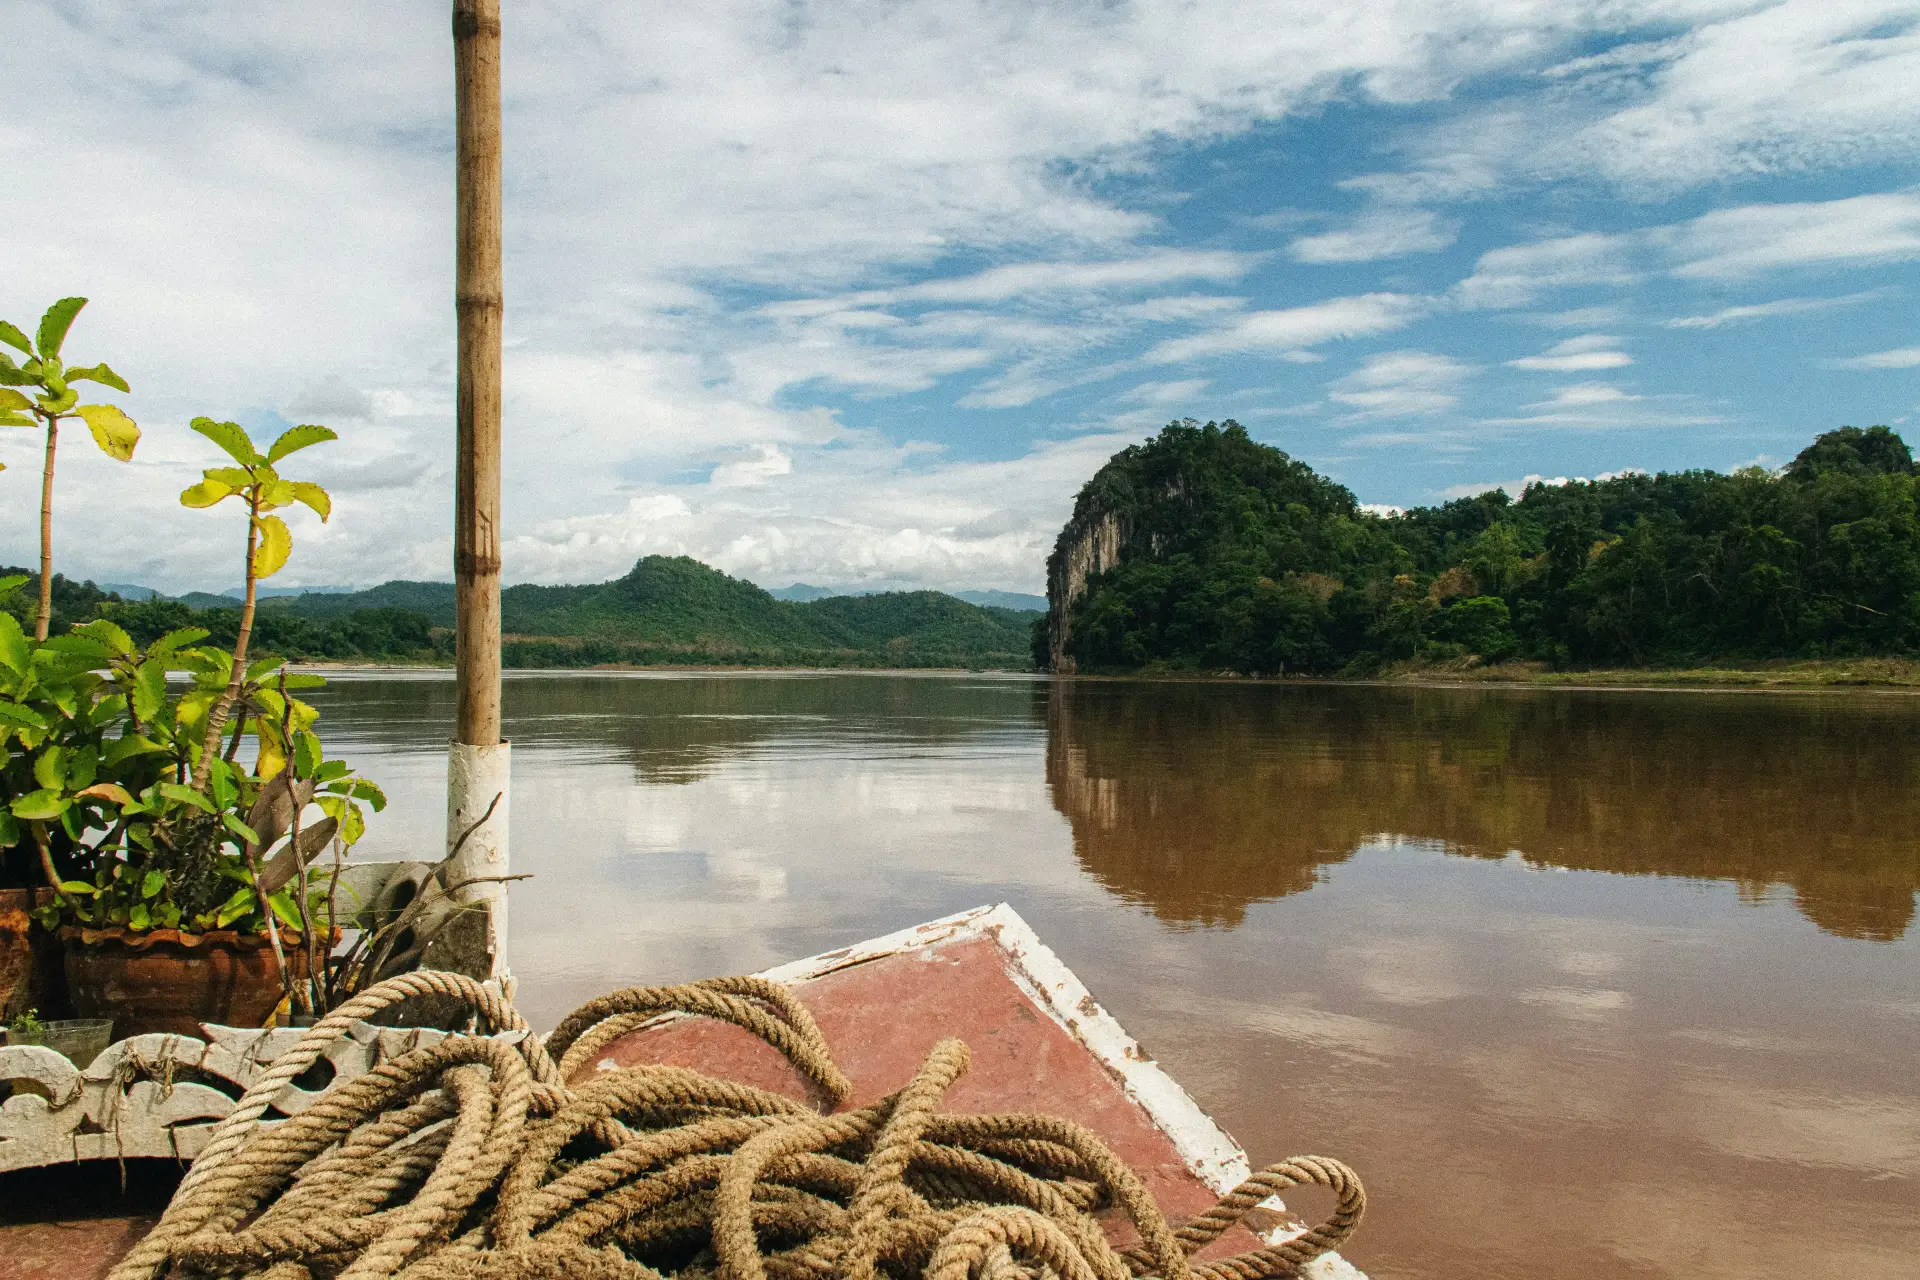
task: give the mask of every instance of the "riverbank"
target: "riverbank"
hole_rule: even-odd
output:
[[[1920,689],[1920,662],[1897,658],[1852,658],[1844,659],[1775,660],[1682,668],[1620,668],[1585,670],[1554,670],[1539,662],[1512,662],[1482,665],[1470,661],[1444,664],[1413,662],[1394,664],[1378,678],[1397,683],[1472,683],[1572,687],[1807,689],[1874,687],[1892,689]]]
[[[1315,683],[1480,684],[1575,688],[1715,688],[1792,691],[1797,690],[1871,688],[1920,692],[1920,661],[1894,658],[1760,661],[1737,665],[1678,668],[1628,668],[1554,670],[1539,662],[1511,662],[1495,664],[1406,662],[1391,666],[1375,676],[1356,680],[1307,676]],[[942,666],[831,666],[819,664],[612,663],[586,667],[509,667],[508,675],[600,675],[634,672],[705,674],[1025,675],[1045,678],[1045,674],[1012,667]],[[448,665],[419,661],[300,661],[294,667],[319,673],[451,673]],[[1130,673],[1086,674],[1078,680],[1244,682],[1245,676],[1160,668]],[[1290,683],[1299,677],[1280,677]]]

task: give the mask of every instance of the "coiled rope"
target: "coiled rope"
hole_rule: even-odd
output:
[[[667,1011],[732,1021],[778,1048],[835,1106],[852,1091],[809,1013],[783,986],[736,977],[623,991],[583,1006],[542,1043],[500,996],[462,975],[421,971],[380,982],[316,1025],[253,1086],[214,1131],[157,1226],[112,1273],[111,1280],[154,1280],[162,1275],[348,1280],[872,1280],[1145,1280],[1253,1280],[1289,1274],[1350,1236],[1365,1209],[1358,1176],[1335,1160],[1301,1156],[1263,1170],[1177,1230],[1163,1217],[1136,1174],[1087,1129],[1054,1115],[952,1115],[937,1108],[970,1059],[963,1041],[941,1040],[906,1087],[871,1107],[830,1115],[785,1096],[673,1066],[641,1065],[600,1074],[576,1090],[563,1083],[574,1067],[616,1037]],[[271,1100],[359,1019],[418,995],[463,1001],[482,1035],[457,1035],[397,1057],[329,1092],[296,1117],[262,1125]],[[1284,1243],[1205,1263],[1191,1258],[1269,1196],[1308,1182],[1332,1188],[1339,1204],[1329,1220]],[[1092,1213],[1116,1205],[1139,1233],[1138,1245],[1116,1250]]]

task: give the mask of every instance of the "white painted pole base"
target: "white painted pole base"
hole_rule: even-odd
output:
[[[452,741],[449,746],[447,840],[449,853],[459,838],[493,806],[492,814],[468,839],[448,872],[449,884],[476,877],[494,877],[510,875],[508,836],[510,800],[510,744],[504,741],[492,746],[475,746]],[[506,883],[469,884],[454,895],[457,901],[488,903],[491,977],[505,979],[509,974],[507,948],[508,896]]]

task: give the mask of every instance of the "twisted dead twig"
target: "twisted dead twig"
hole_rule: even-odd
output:
[[[757,978],[733,978],[620,992],[582,1007],[543,1046],[503,998],[463,976],[421,970],[370,987],[320,1023],[256,1082],[212,1135],[159,1224],[112,1273],[111,1280],[181,1276],[442,1280],[876,1280],[1256,1280],[1290,1274],[1351,1236],[1364,1210],[1365,1194],[1352,1170],[1326,1157],[1298,1157],[1257,1173],[1207,1211],[1175,1229],[1159,1211],[1138,1177],[1091,1132],[1058,1116],[945,1114],[939,1103],[970,1061],[963,1041],[940,1041],[904,1089],[872,1106],[830,1115],[783,1096],[674,1066],[643,1065],[598,1073],[576,1090],[562,1076],[611,1027],[675,1012],[721,1018],[747,1028],[782,1052],[836,1106],[851,1092],[807,1010],[782,987]],[[464,1001],[482,1032],[519,1032],[518,1037],[455,1036],[403,1055],[325,1094],[296,1118],[261,1126],[269,1101],[358,1019],[423,994]],[[1309,1181],[1333,1188],[1340,1204],[1330,1219],[1285,1242],[1202,1264],[1191,1257],[1275,1193]],[[1122,1252],[1111,1245],[1092,1211],[1110,1204],[1128,1218],[1141,1243]]]

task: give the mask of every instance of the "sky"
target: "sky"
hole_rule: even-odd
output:
[[[1230,419],[1383,507],[1427,504],[1529,479],[1784,463],[1822,429],[1909,421],[1920,390],[1920,0],[1308,0],[566,3],[505,2],[505,580],[589,583],[621,574],[642,554],[687,554],[764,585],[1042,589],[1045,559],[1080,487],[1111,454],[1175,419]],[[236,510],[183,511],[175,494],[220,458],[185,423],[203,413],[266,435],[314,421],[341,433],[285,470],[333,491],[332,522],[297,513],[284,586],[451,578],[453,98],[448,5],[396,0],[315,5],[11,0],[0,64],[0,315],[28,329],[57,296],[90,297],[67,343],[69,360],[108,360],[133,386],[120,401],[146,431],[132,464],[108,461],[74,428],[62,436],[55,551],[64,573],[178,591],[237,583],[245,525]],[[0,434],[0,562],[35,564],[40,441],[18,428]]]

